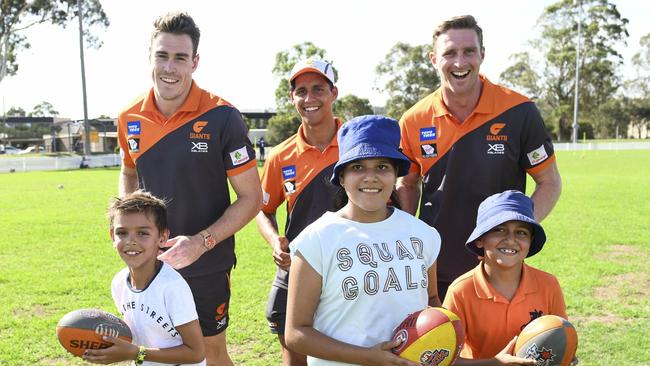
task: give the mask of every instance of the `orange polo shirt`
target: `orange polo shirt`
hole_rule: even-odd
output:
[[[465,332],[465,341],[461,357],[472,359],[492,358],[505,347],[510,340],[515,336],[531,321],[543,315],[556,315],[567,319],[566,307],[559,283],[555,276],[529,266],[524,263],[519,287],[511,301],[507,299],[495,290],[489,282],[481,263],[472,270],[462,275],[451,284],[444,300],[443,306],[458,315],[462,320]]]

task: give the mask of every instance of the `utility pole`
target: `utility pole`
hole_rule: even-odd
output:
[[[581,29],[582,8],[580,0],[574,0],[574,4],[578,4],[578,29],[576,51],[576,69],[575,80],[574,103],[574,110],[572,130],[572,143],[577,143],[578,137],[578,127],[579,87],[579,80],[580,58]]]
[[[82,9],[82,0],[77,0],[78,8],[79,28],[80,50],[81,71],[82,83],[83,100],[84,116],[84,130],[85,134],[84,145],[84,155],[90,155],[91,151],[90,140],[90,125],[88,119],[86,87],[85,70],[84,55],[83,32]]]

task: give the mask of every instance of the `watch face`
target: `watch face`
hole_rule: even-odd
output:
[[[214,238],[210,237],[208,238],[206,238],[205,241],[206,247],[208,247],[208,249],[212,249],[216,244],[216,240]]]

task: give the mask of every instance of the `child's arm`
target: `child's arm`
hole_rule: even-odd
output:
[[[428,295],[428,305],[434,307],[442,307],[442,300],[439,298],[437,286],[437,266],[435,261],[429,268],[427,272],[428,282],[428,289],[427,287]]]
[[[336,340],[314,329],[313,324],[314,314],[318,304],[322,287],[322,278],[307,262],[298,251],[292,261],[289,282],[287,309],[287,318],[285,334],[285,340],[288,347],[297,352],[319,358],[361,365],[391,365],[416,366],[419,365],[395,355],[389,350],[399,345],[399,342],[384,342],[369,348],[356,346]]]
[[[494,358],[486,359],[471,359],[459,358],[454,365],[463,366],[481,366],[524,365],[535,365],[535,360],[517,357],[512,355],[517,337],[514,337],[503,350],[498,353]]]
[[[181,345],[163,349],[155,348],[146,348],[146,361],[174,364],[183,363],[199,363],[205,358],[204,343],[198,320],[194,320],[185,324],[175,327],[184,342]],[[88,361],[93,363],[108,364],[121,361],[135,360],[139,352],[139,346],[122,340],[106,336],[102,339],[115,344],[109,348],[97,350],[88,350],[84,353],[83,358]]]

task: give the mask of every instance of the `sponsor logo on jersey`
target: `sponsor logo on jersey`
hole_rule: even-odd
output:
[[[129,138],[127,141],[127,142],[129,146],[129,152],[135,153],[139,152],[140,139],[138,138]]]
[[[495,143],[497,144],[488,144],[488,147],[487,154],[492,155],[501,155],[505,154],[505,145],[500,143]]]
[[[190,141],[191,145],[192,143],[191,152],[202,153],[207,153],[208,151],[208,143],[206,142],[196,142]]]
[[[283,184],[285,191],[287,194],[291,194],[295,192],[296,188],[296,185],[294,180],[290,180],[283,183]]]
[[[489,141],[508,141],[508,136],[506,135],[500,135],[501,130],[507,125],[504,123],[493,123],[490,127],[490,134],[486,136],[486,140]]]
[[[429,127],[427,128],[421,128],[420,131],[420,141],[436,140],[437,136],[436,127]]]
[[[434,142],[433,144],[422,144],[421,147],[421,153],[423,158],[427,158],[436,157],[437,155],[437,146]]]
[[[525,359],[533,359],[535,362],[535,366],[546,366],[551,365],[556,355],[552,352],[552,348],[548,349],[542,346],[541,349],[537,344],[533,343],[526,350],[526,354]]]
[[[246,146],[236,150],[229,153],[233,165],[238,165],[243,163],[249,161],[249,156],[247,151]]]
[[[208,122],[206,121],[198,121],[193,124],[192,128],[193,132],[190,132],[190,139],[201,139],[208,140],[211,138],[211,134],[207,133],[202,133],[202,130],[207,126]]]
[[[127,122],[127,128],[128,136],[139,135],[141,134],[141,124],[140,120],[134,120],[136,121],[131,121]]]
[[[427,350],[420,355],[420,361],[421,365],[433,366],[433,365],[437,366],[443,363],[444,360],[449,357],[451,351],[444,349]]]
[[[535,165],[547,159],[548,155],[543,144],[540,147],[526,154],[529,160],[531,165]]]
[[[296,177],[296,167],[295,165],[292,165],[288,166],[282,167],[282,174],[283,180],[285,180]]]

